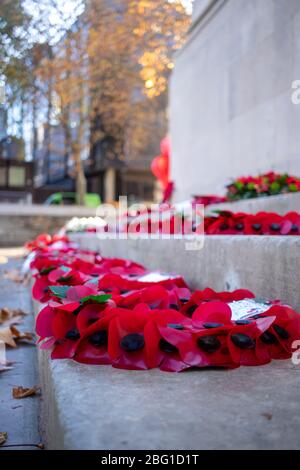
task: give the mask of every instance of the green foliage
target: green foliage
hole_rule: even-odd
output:
[[[290,183],[292,184],[289,184],[288,188],[290,192],[295,192],[299,191],[299,190],[295,183]]]
[[[85,297],[81,299],[81,303],[84,303],[90,301],[96,303],[104,303],[108,301],[112,296],[109,294],[102,294],[98,295],[90,295]]]
[[[265,174],[253,177],[241,177],[227,186],[227,196],[228,200],[233,201],[241,199],[247,199],[251,198],[262,197],[284,193],[300,191],[300,178],[286,174],[288,173],[280,174],[270,172]]]
[[[276,194],[280,192],[280,186],[279,182],[276,181],[270,184],[270,193],[272,194]]]

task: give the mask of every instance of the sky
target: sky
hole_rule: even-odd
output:
[[[81,0],[25,0],[25,7],[31,15],[37,19],[46,14],[52,27],[52,30],[46,32],[53,36],[53,41],[54,43],[58,41],[65,30],[69,28],[76,19],[83,11],[83,5]],[[193,0],[180,0],[188,12],[191,13]],[[61,29],[61,35],[57,34],[57,29]],[[172,0],[158,0],[161,1],[167,1],[172,2]]]
[[[73,24],[76,19],[83,11],[83,4],[81,0],[24,0],[24,5],[29,14],[36,20],[39,26],[38,19],[44,17],[48,17],[48,22],[51,26],[44,34],[45,38],[49,39],[49,36],[53,38],[52,43],[56,43],[68,28]],[[34,36],[38,33],[32,30],[33,40],[37,40]],[[39,31],[40,39],[43,35],[43,31]],[[58,30],[60,30],[61,34],[58,34]]]

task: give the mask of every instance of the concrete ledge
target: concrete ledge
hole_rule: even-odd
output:
[[[0,203],[0,216],[8,215],[25,216],[41,215],[45,216],[66,217],[70,218],[75,216],[80,217],[96,216],[96,209],[82,206],[71,205],[69,206],[48,206],[40,204],[31,204],[33,205],[20,204]]]
[[[107,450],[128,449],[150,449],[154,450],[185,449],[297,449],[300,444],[299,396],[300,369],[286,361],[277,361],[269,365],[255,368],[245,367],[231,371],[211,370],[187,372],[180,374],[165,373],[155,370],[141,372],[116,370],[108,366],[89,366],[66,360],[50,361],[46,352],[40,352],[41,381],[43,393],[43,424],[45,444],[48,449],[103,449]]]
[[[268,236],[206,236],[203,249],[198,251],[186,251],[186,240],[101,240],[94,234],[74,234],[70,237],[80,243],[81,247],[99,251],[105,256],[130,258],[143,264],[150,269],[177,273],[181,274],[192,288],[203,288],[208,286],[217,290],[232,290],[238,288],[247,288],[254,291],[256,295],[269,298],[279,298],[296,308],[300,309],[299,268],[300,264],[300,237]]]
[[[56,232],[72,217],[78,216],[79,217],[96,216],[96,209],[77,206],[69,206],[61,207],[38,205],[4,204],[0,204],[0,246],[19,246],[24,244],[25,242],[34,238],[42,232],[47,232],[52,234]]]
[[[296,193],[293,193],[282,195],[264,197],[237,201],[229,203],[224,203],[207,206],[206,210],[206,214],[208,214],[214,210],[229,210],[233,212],[237,212],[256,213],[262,211],[271,212],[275,212],[281,215],[285,215],[287,212],[292,211],[300,212],[300,192]]]

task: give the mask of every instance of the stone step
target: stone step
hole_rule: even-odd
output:
[[[193,289],[209,287],[219,291],[246,288],[252,290],[258,297],[279,298],[300,310],[299,268],[300,264],[300,237],[285,236],[237,236],[215,235],[205,237],[203,249],[190,251],[186,249],[189,245],[186,239],[157,240],[143,239],[132,240],[102,239],[95,234],[72,234],[71,239],[78,242],[82,248],[97,250],[104,256],[129,258],[144,265],[150,269],[181,274]]]
[[[83,365],[70,360],[51,361],[45,351],[40,353],[40,368],[44,399],[42,424],[44,431],[43,439],[48,449],[103,449],[107,450],[128,449],[164,450],[175,449],[298,449],[300,444],[299,394],[300,376],[299,366],[293,366],[290,361],[277,361],[265,366],[255,367],[244,367],[234,370],[203,370],[186,372],[179,374],[162,372],[158,370],[142,371],[125,371],[106,366]]]
[[[0,203],[0,246],[7,247],[21,246],[28,241],[33,239],[42,232],[54,234],[72,217],[88,217],[96,215],[96,209],[87,207],[75,206],[48,206],[36,204],[29,205],[5,203]]]
[[[43,437],[48,449],[150,449],[154,450],[185,449],[298,449],[300,444],[300,426],[298,393],[300,382],[300,368],[289,361],[274,361],[266,366],[254,367],[244,367],[234,370],[204,370],[190,371],[179,374],[162,372],[158,370],[142,371],[125,371],[106,366],[83,365],[70,360],[51,361],[47,352],[39,351],[40,378],[44,395],[42,415]],[[275,297],[280,296],[299,304],[299,294],[295,293],[297,285],[297,264],[299,265],[299,240],[295,238],[268,237],[207,237],[203,251],[186,252],[184,240],[161,241],[145,240],[128,241],[100,240],[94,235],[73,235],[83,248],[100,249],[107,256],[123,256],[145,263],[149,268],[180,272],[194,286],[204,287],[208,285],[217,289],[243,287],[253,288],[260,295]]]
[[[206,207],[206,213],[208,214],[215,210],[228,210],[234,212],[256,213],[262,211],[270,212],[274,212],[284,216],[287,212],[294,211],[299,212],[300,208],[300,192],[296,193],[292,193],[265,197],[241,200],[227,203],[223,203],[210,205]]]

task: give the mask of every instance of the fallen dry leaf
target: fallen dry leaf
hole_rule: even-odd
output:
[[[12,309],[5,307],[1,308],[0,309],[0,325],[2,324],[6,324],[19,323],[21,320],[23,316],[27,315],[23,310],[19,309]]]
[[[32,333],[28,332],[20,332],[15,326],[11,325],[11,326],[0,328],[0,341],[2,341],[6,344],[12,347],[17,347],[15,340],[22,341],[28,341],[32,342],[34,339]]]
[[[0,446],[4,444],[6,441],[8,436],[7,432],[0,432]]]
[[[33,335],[32,333],[28,332],[20,332],[15,326],[11,326],[10,328],[11,332],[13,335],[14,339],[21,340],[32,341],[34,340]]]
[[[18,399],[20,399],[36,395],[40,390],[40,388],[35,386],[36,387],[29,388],[25,388],[21,386],[17,386],[19,387],[14,387],[12,390],[12,394],[13,398]]]
[[[272,413],[266,412],[260,414],[262,415],[262,416],[268,420],[271,420],[273,417]]]
[[[11,327],[7,327],[3,328],[0,328],[0,341],[2,341],[6,344],[10,346],[15,348],[17,345],[14,340],[12,330],[11,332]]]
[[[4,278],[12,281],[17,283],[21,283],[24,281],[24,277],[20,272],[19,270],[15,269],[8,271],[4,271]]]

